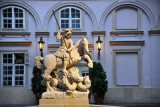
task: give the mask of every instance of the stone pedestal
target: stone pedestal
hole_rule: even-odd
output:
[[[55,91],[51,92],[44,92],[42,95],[42,99],[40,99],[39,106],[40,107],[90,107],[89,105],[88,92],[81,92],[75,91],[69,94],[65,93],[67,92],[58,91]]]
[[[72,98],[68,99],[40,99],[39,106],[40,107],[90,107],[89,104],[88,98],[80,98],[74,99],[76,98]]]

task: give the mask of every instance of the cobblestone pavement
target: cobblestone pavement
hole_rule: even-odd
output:
[[[158,104],[106,104],[102,105],[90,104],[90,107],[160,107],[160,103]],[[0,107],[38,107],[38,105],[28,104],[3,104],[5,105],[1,104],[0,103]]]

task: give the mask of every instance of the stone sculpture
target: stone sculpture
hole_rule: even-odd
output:
[[[46,68],[43,75],[44,78],[42,82],[43,85],[47,86],[47,91],[42,94],[42,99],[56,99],[63,100],[61,99],[79,98],[83,98],[88,99],[89,89],[91,85],[91,80],[90,82],[89,76],[81,77],[80,78],[78,67],[77,69],[76,64],[83,60],[87,61],[88,65],[88,67],[92,68],[93,67],[93,63],[88,53],[89,52],[88,45],[88,38],[83,38],[80,40],[79,40],[74,46],[72,41],[70,38],[72,33],[72,29],[66,29],[65,32],[64,36],[60,35],[62,31],[62,30],[59,31],[57,35],[57,39],[61,39],[61,47],[53,54],[45,55],[44,62]],[[43,58],[39,56],[37,57],[36,58],[36,62],[38,69],[40,66],[40,61],[43,60]],[[60,68],[63,70],[56,70]],[[79,55],[82,53],[84,53],[83,55]]]

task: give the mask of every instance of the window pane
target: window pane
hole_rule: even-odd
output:
[[[16,76],[15,79],[15,85],[23,85],[23,76]]]
[[[65,9],[61,11],[61,18],[69,18],[69,9]]]
[[[19,24],[19,28],[23,28],[23,24]]]
[[[61,20],[61,28],[69,28],[69,20]]]
[[[23,24],[23,20],[18,20],[20,21],[18,22]]]
[[[4,24],[4,28],[7,28],[7,24]]]
[[[80,28],[80,20],[78,19],[76,20],[72,20],[72,28]]]
[[[12,77],[3,77],[3,85],[6,86],[12,85]]]
[[[8,86],[11,85],[12,85],[12,81],[8,81]]]
[[[78,10],[76,10],[76,18],[80,18],[80,11]]]
[[[7,58],[7,54],[3,54],[3,58]]]
[[[14,12],[18,12],[18,8],[14,8]]]
[[[10,24],[8,24],[8,28],[12,28],[12,25]]]
[[[8,12],[12,12],[12,8],[8,8]]]
[[[22,65],[20,66],[16,66],[15,69],[15,73],[18,74],[24,74],[24,66]]]
[[[24,53],[15,53],[15,64],[24,64]]]
[[[15,13],[15,17],[18,17],[18,13]]]
[[[72,28],[75,28],[75,24],[72,24]]]
[[[80,28],[80,24],[76,24],[76,28]]]
[[[75,18],[76,16],[75,9],[72,8],[71,10],[72,18]]]
[[[3,75],[7,75],[8,74],[7,67],[8,66],[3,66]]]
[[[19,17],[23,17],[23,13],[19,13]]]
[[[18,28],[19,28],[18,25],[17,23],[15,27]]]
[[[10,17],[12,17],[12,13],[10,11],[8,14],[8,17],[12,18]]]
[[[13,20],[8,20],[8,24],[9,22],[11,25],[12,21]]]
[[[7,59],[3,59],[3,63],[7,63]]]
[[[5,12],[3,12],[3,17],[7,17],[7,13]]]

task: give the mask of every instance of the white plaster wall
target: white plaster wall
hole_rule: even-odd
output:
[[[133,8],[125,7],[121,8],[116,11],[116,29],[137,29],[138,25],[137,21],[139,20],[137,20],[138,14],[138,10]]]
[[[159,88],[160,86],[160,81],[159,83],[160,79],[160,76],[159,78],[160,72],[160,65],[159,67],[160,61],[160,53],[159,49],[160,43],[160,36],[159,35],[157,36],[151,36],[151,73],[152,71],[151,76],[150,74],[152,81],[151,79],[152,83],[151,83],[153,88]]]
[[[93,60],[95,61],[100,61],[102,64],[107,75],[107,80],[109,81],[108,86],[109,88],[113,88],[113,53],[113,49],[141,49],[142,51],[142,88],[160,88],[159,79],[159,75],[160,66],[159,68],[160,58],[159,56],[160,52],[159,48],[160,44],[159,43],[160,39],[159,37],[160,35],[156,36],[149,36],[148,31],[154,27],[156,28],[156,25],[151,27],[151,22],[158,21],[158,18],[160,14],[160,1],[158,0],[133,0],[129,2],[135,2],[135,4],[143,4],[149,8],[148,13],[152,13],[147,16],[145,12],[144,11],[142,12],[141,21],[141,29],[145,33],[141,36],[143,37],[136,38],[138,37],[124,37],[114,38],[110,33],[112,30],[112,17],[111,10],[108,9],[115,5],[114,4],[118,3],[127,2],[127,0],[108,0],[92,1],[88,1],[82,0],[81,3],[92,10],[94,15],[95,15],[97,22],[97,27],[95,30],[93,27],[93,23],[91,19],[91,15],[90,17],[88,13],[85,13],[85,22],[84,31],[87,32],[87,36],[89,37],[89,44],[94,44],[94,56]],[[45,1],[38,0],[34,1],[26,1],[37,13],[41,23],[43,27],[37,30],[36,21],[30,13],[28,15],[28,32],[31,32],[31,35],[30,35],[28,40],[32,42],[31,46],[27,47],[0,47],[0,50],[28,50],[29,56],[29,60],[28,83],[28,87],[31,88],[32,69],[33,69],[34,62],[34,58],[39,55],[40,55],[40,51],[39,51],[37,42],[38,42],[40,37],[36,38],[35,32],[40,31],[47,31],[50,33],[49,37],[44,37],[45,43],[46,41],[44,52],[44,57],[48,52],[48,48],[47,43],[50,44],[59,44],[61,43],[56,41],[56,37],[54,36],[54,32],[57,32],[55,19],[53,15],[50,18],[47,29],[43,29],[44,20],[48,11],[56,4],[60,2],[59,1]],[[143,46],[111,46],[108,42],[112,40],[145,40],[145,42]],[[91,33],[93,30],[100,31],[106,31],[105,37],[101,37],[103,44],[101,52],[101,59],[99,60],[97,55],[98,51],[95,43],[97,39],[97,37],[93,37]],[[120,97],[118,98],[115,93],[119,93],[114,88],[113,90],[109,90],[110,96],[111,100],[114,102],[126,95],[125,91],[121,90]],[[104,29],[100,28],[99,22],[100,24],[101,17],[104,13],[105,10],[111,12],[107,12],[109,13],[105,18]],[[2,38],[0,41],[20,41],[25,40],[24,38]],[[79,1],[60,1],[62,2],[67,3],[79,3]],[[120,18],[118,23],[120,26],[124,23],[120,21],[124,17],[117,17]],[[79,35],[76,39],[76,36],[73,36],[75,43],[80,37]],[[158,95],[155,94],[159,91],[157,91],[151,92],[155,95],[155,99]],[[125,10],[125,14],[130,12],[131,11]],[[114,93],[115,97],[114,98],[110,95],[113,95]],[[136,97],[136,95],[134,97],[136,102],[137,95]],[[149,20],[152,15],[153,19]],[[135,18],[132,22],[136,22]],[[137,24],[133,23],[129,23],[131,24],[135,24],[133,27]],[[125,28],[130,26],[126,25]],[[141,100],[142,103],[145,100]],[[136,93],[141,92],[140,90]],[[160,100],[156,100],[155,102],[157,101],[158,102]],[[131,94],[128,96],[131,97]],[[146,92],[150,92],[150,90]],[[125,97],[126,99],[129,97]]]

